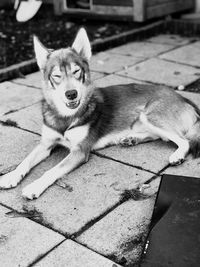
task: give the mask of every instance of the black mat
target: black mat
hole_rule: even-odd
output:
[[[141,267],[165,267],[169,266],[178,267],[195,267],[200,266],[200,179],[196,178],[170,175],[163,175],[158,194],[153,214],[152,220],[151,231],[148,237],[145,250],[144,250],[141,265]]]

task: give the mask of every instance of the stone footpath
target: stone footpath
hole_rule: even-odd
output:
[[[17,188],[9,190],[0,190],[0,266],[5,267],[25,266],[72,267],[103,267],[136,266],[139,260],[150,222],[156,194],[160,180],[160,175],[164,173],[200,177],[200,159],[193,159],[189,156],[181,166],[173,167],[168,166],[168,158],[175,148],[172,144],[157,141],[128,148],[112,147],[101,150],[97,153],[92,154],[89,162],[57,182],[44,193],[39,199],[31,201],[24,200],[21,195],[22,188],[36,179],[66,156],[66,149],[56,149],[52,156],[35,168]],[[98,86],[132,82],[139,83],[164,84],[176,88],[180,85],[186,86],[200,78],[200,41],[179,36],[161,35],[139,42],[134,42],[94,55],[91,61],[92,78]],[[40,108],[42,96],[41,94],[40,73],[37,72],[15,80],[0,83],[0,169],[1,175],[13,169],[35,146],[39,142],[42,122]],[[179,92],[186,97],[191,98],[200,108],[200,94],[185,92]],[[144,183],[148,184],[141,193],[139,189]]]

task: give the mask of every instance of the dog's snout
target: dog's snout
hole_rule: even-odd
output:
[[[75,90],[70,90],[65,92],[65,95],[68,100],[72,100],[76,99],[78,94],[77,91],[78,90],[73,89]]]

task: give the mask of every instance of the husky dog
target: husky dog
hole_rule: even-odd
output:
[[[190,151],[195,157],[200,156],[200,111],[193,103],[179,95],[174,90],[160,86],[134,84],[111,86],[104,88],[95,88],[91,82],[88,62],[91,56],[91,47],[86,31],[82,28],[78,33],[72,47],[53,51],[45,48],[35,36],[34,39],[34,47],[38,65],[43,75],[43,92],[44,96],[43,107],[43,123],[41,142],[24,160],[15,170],[2,176],[0,180],[0,188],[14,188],[25,177],[33,167],[49,156],[52,149],[58,144],[68,147],[71,153],[54,167],[46,172],[38,179],[23,189],[22,194],[24,198],[31,199],[38,198],[46,189],[65,174],[69,173],[83,163],[88,161],[90,151],[103,148],[107,146],[120,144],[125,146],[134,145],[148,141],[159,139],[173,142],[178,147],[169,158],[169,164],[174,165],[181,164]]]

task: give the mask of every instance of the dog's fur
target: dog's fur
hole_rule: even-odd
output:
[[[43,115],[44,121],[41,142],[25,160],[13,171],[0,178],[0,188],[11,188],[16,186],[34,166],[49,156],[52,149],[55,145],[60,144],[70,149],[69,155],[53,168],[43,174],[43,176],[23,189],[22,195],[26,198],[30,199],[37,198],[51,185],[58,179],[88,160],[90,151],[102,148],[106,146],[119,144],[127,146],[158,139],[162,139],[166,141],[171,141],[177,145],[176,151],[170,156],[169,160],[170,164],[175,165],[182,163],[186,155],[190,152],[195,156],[200,156],[200,111],[193,103],[179,95],[173,90],[162,86],[131,84],[125,85],[112,86],[105,88],[95,88],[91,82],[88,62],[91,56],[91,47],[86,33],[84,29],[80,29],[74,42],[71,48],[62,49],[53,51],[45,48],[35,36],[34,39],[34,46],[38,65],[43,75],[44,80],[43,91],[44,95],[43,108]]]

